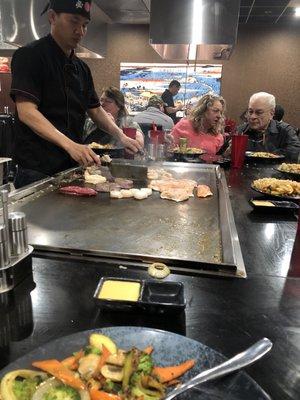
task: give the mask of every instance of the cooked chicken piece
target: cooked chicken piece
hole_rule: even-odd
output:
[[[79,374],[87,380],[90,379],[97,370],[98,364],[99,364],[100,356],[95,354],[89,354],[86,356],[82,357],[79,361],[79,366],[78,370]]]
[[[180,202],[189,199],[190,195],[188,191],[184,189],[169,189],[162,192],[161,193],[160,197],[163,199],[174,200],[172,201]]]
[[[189,196],[192,197],[194,188],[195,187],[197,186],[197,182],[192,180],[182,179],[177,179],[179,180],[173,179],[163,179],[161,180],[153,180],[149,183],[148,187],[154,190],[162,192],[165,191],[172,189],[184,189],[189,192]]]
[[[209,186],[205,185],[198,185],[197,188],[197,196],[203,198],[210,196],[214,195],[213,194],[210,189]]]
[[[133,197],[133,194],[131,189],[121,189],[120,191],[122,195],[122,198],[129,198]]]
[[[137,190],[134,194],[134,198],[138,200],[142,200],[147,198],[148,196],[147,192],[140,190],[137,193]]]
[[[91,175],[87,169],[84,174],[84,176],[85,182],[95,184],[106,182],[106,178],[101,175],[97,174],[95,174]]]
[[[119,199],[123,198],[123,196],[121,192],[122,191],[116,190],[112,190],[110,193],[110,197],[113,198]]]
[[[141,192],[145,192],[148,196],[152,195],[152,189],[150,188],[141,188],[140,190]]]

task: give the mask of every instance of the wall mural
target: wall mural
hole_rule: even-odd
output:
[[[121,63],[120,68],[120,87],[125,97],[128,110],[131,113],[142,111],[146,108],[149,97],[155,94],[161,95],[173,79],[178,80],[181,84],[181,88],[178,94],[174,97],[175,105],[178,100],[186,105],[195,105],[200,97],[207,92],[213,92],[220,95],[221,85],[222,65],[218,64],[200,64],[196,65],[176,64],[167,64]]]

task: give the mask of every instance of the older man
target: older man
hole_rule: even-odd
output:
[[[249,136],[248,145],[248,150],[253,151],[264,151],[283,154],[291,161],[298,161],[300,150],[300,141],[297,136],[295,128],[286,123],[273,120],[273,117],[276,103],[274,95],[264,92],[254,93],[250,98],[247,113],[247,122],[238,127],[238,132],[245,133]]]
[[[174,125],[173,120],[168,116],[164,112],[164,107],[165,103],[163,102],[162,98],[154,94],[148,101],[147,109],[137,114],[132,120],[140,124],[152,124],[161,125],[163,129],[172,129]]]

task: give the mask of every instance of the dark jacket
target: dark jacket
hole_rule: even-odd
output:
[[[263,133],[249,129],[249,125],[247,123],[243,124],[238,127],[238,132],[243,132],[249,136],[247,151],[263,151],[285,155],[288,160],[297,162],[300,152],[300,140],[296,133],[296,129],[290,125],[284,122],[280,122],[272,119],[265,133],[265,138],[263,141]]]

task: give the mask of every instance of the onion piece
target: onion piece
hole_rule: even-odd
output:
[[[45,394],[50,390],[58,386],[64,385],[62,382],[57,379],[53,377],[47,380],[39,385],[37,389],[32,398],[32,400],[42,400]],[[77,390],[80,395],[80,399],[83,400],[90,400],[90,396],[87,390]]]

